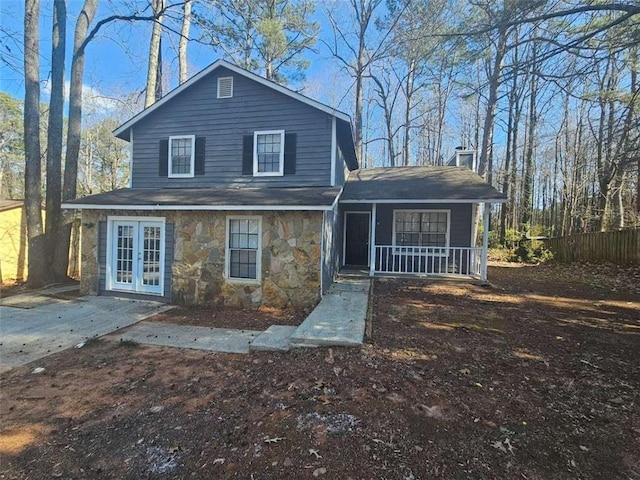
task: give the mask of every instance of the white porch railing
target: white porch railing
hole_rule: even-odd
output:
[[[374,245],[375,257],[373,263],[372,273],[427,275],[454,276],[482,278],[482,247],[438,247],[408,246]]]

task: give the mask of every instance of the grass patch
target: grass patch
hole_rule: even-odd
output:
[[[118,344],[119,347],[126,348],[137,348],[141,345],[139,343],[133,340],[127,340],[121,339]]]
[[[102,343],[102,339],[101,339],[97,337],[93,337],[84,341],[84,348],[90,347],[94,347],[99,345]]]

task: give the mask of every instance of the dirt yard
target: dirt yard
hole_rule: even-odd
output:
[[[221,478],[264,479],[640,479],[640,270],[609,267],[516,266],[504,264],[490,267],[491,286],[413,281],[376,281],[372,340],[361,348],[296,350],[291,352],[233,355],[131,345],[104,339],[4,374],[0,380],[0,479],[217,479]],[[36,367],[45,367],[41,374],[30,373]]]

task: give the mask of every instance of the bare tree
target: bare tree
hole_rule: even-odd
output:
[[[82,95],[85,53],[89,27],[93,21],[98,5],[98,0],[85,0],[83,7],[76,21],[71,68],[68,123],[62,199],[67,200],[76,198],[77,184],[78,160],[81,140],[82,114]],[[53,265],[53,270],[58,277],[66,276],[67,272],[71,226],[70,219],[66,219],[65,223],[60,229],[59,240],[56,244],[55,257]]]
[[[145,102],[144,107],[148,107],[158,100],[159,85],[161,85],[162,79],[158,74],[161,72],[161,40],[163,21],[163,13],[165,9],[164,0],[152,0],[152,3],[155,20],[153,25],[150,43],[148,61]]]
[[[331,11],[327,10],[327,16],[332,27],[333,37],[332,43],[325,42],[334,58],[338,60],[353,79],[355,84],[354,128],[356,153],[364,162],[363,139],[363,122],[364,84],[365,78],[371,65],[379,55],[384,42],[380,40],[376,41],[377,45],[371,45],[370,33],[374,18],[374,13],[382,3],[382,0],[350,0],[348,4],[350,17],[347,22],[339,22]],[[387,38],[389,31],[386,35],[382,35],[383,41]]]
[[[179,83],[181,84],[187,81],[188,75],[187,47],[191,22],[191,14],[192,0],[185,0],[183,8],[183,15],[182,24],[179,41],[178,55],[179,65]]]
[[[43,228],[41,210],[41,184],[42,180],[41,163],[41,155],[39,135],[40,104],[39,65],[39,15],[40,7],[39,0],[25,0],[24,33],[24,64],[25,86],[24,117],[24,138],[29,140],[25,142],[25,203],[29,254],[28,271],[28,283],[33,287],[37,287],[47,283],[50,279],[46,254],[46,240]]]
[[[47,134],[46,187],[46,234],[48,238],[47,247],[48,251],[47,256],[49,261],[54,262],[56,242],[51,240],[59,238],[59,229],[61,225],[62,171],[63,121],[64,99],[64,79],[66,35],[66,0],[54,0],[53,14],[51,88]],[[66,271],[59,277],[66,278]]]

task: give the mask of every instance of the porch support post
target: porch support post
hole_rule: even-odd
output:
[[[481,281],[485,284],[487,281],[487,274],[488,252],[489,225],[490,215],[490,210],[491,206],[489,202],[484,203],[483,220],[483,237],[481,263]]]
[[[370,277],[373,277],[375,272],[375,266],[376,254],[375,247],[376,231],[376,227],[377,219],[376,221],[377,212],[376,208],[377,204],[373,202],[371,214],[370,242],[369,246],[370,248],[369,259],[369,263],[370,271],[369,273]]]

